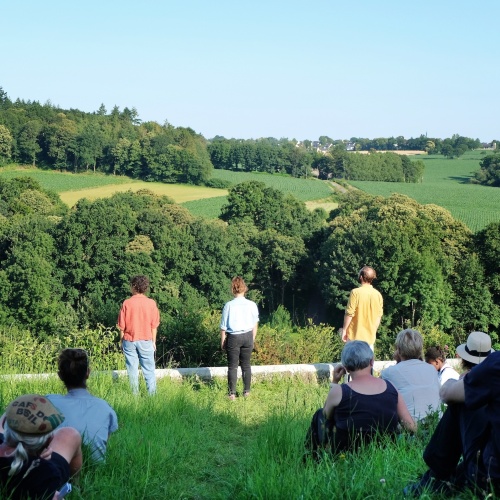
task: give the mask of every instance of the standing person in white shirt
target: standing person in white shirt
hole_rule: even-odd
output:
[[[241,277],[238,276],[232,279],[232,292],[235,298],[224,305],[220,326],[221,342],[221,348],[226,350],[228,363],[228,398],[233,401],[236,397],[237,369],[239,363],[241,367],[244,390],[243,394],[246,398],[250,393],[251,379],[251,367],[250,360],[258,327],[259,315],[257,305],[252,301],[244,298],[248,288]]]
[[[447,362],[446,355],[445,351],[439,347],[431,347],[426,350],[425,357],[425,361],[435,367],[438,372],[438,376],[441,387],[446,382],[451,379],[458,380],[460,376],[458,372]]]

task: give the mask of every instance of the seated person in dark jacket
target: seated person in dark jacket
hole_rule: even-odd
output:
[[[58,499],[58,490],[74,475],[80,470],[82,464],[81,441],[80,433],[71,427],[56,429],[65,417],[42,395],[25,395],[19,397],[8,405],[4,416],[0,420],[0,493],[13,500],[28,498],[32,500]]]
[[[491,338],[485,332],[473,332],[468,336],[467,343],[457,346],[457,353],[462,359],[464,368],[469,369],[459,380],[448,380],[441,388],[440,394],[443,401],[449,405],[438,424],[423,454],[423,458],[429,469],[418,482],[405,488],[405,495],[419,496],[424,493],[435,492],[446,494],[465,487],[474,488],[478,487],[489,492],[493,489],[500,493],[500,352],[496,352],[491,349]]]
[[[330,440],[332,451],[337,452],[355,449],[360,441],[368,441],[376,434],[395,433],[399,422],[410,431],[415,431],[417,426],[411,417],[402,397],[390,382],[383,380],[372,375],[372,369],[374,360],[372,351],[369,345],[363,341],[351,341],[346,344],[341,355],[341,364],[335,367],[330,391],[327,397],[323,410],[324,415],[328,421],[327,426],[331,429]],[[351,380],[345,384],[337,385],[346,372],[350,374]]]

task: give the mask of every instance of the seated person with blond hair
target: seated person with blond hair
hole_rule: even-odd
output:
[[[417,330],[406,329],[398,333],[395,344],[395,358],[398,364],[385,368],[381,373],[381,378],[392,383],[403,397],[410,414],[415,421],[422,421],[427,415],[441,410],[441,401],[439,395],[440,386],[437,371],[423,360],[423,340],[421,335]]]

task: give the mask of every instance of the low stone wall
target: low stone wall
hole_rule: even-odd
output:
[[[316,364],[296,364],[276,365],[252,366],[252,375],[255,377],[262,377],[278,375],[286,376],[299,375],[314,377],[318,380],[323,380],[327,379],[331,380],[334,368],[339,363],[318,363]],[[209,381],[215,378],[227,378],[227,367],[202,367],[198,368],[155,369],[156,378],[159,379],[167,377],[180,380],[194,377],[202,380]],[[54,374],[27,374],[23,375],[5,375],[0,378],[24,379],[57,376]],[[395,364],[395,361],[374,361],[374,373],[378,374],[386,367]],[[113,378],[127,376],[126,370],[113,370],[112,373]],[[456,369],[458,369],[460,364],[460,359],[449,359],[448,363]],[[238,367],[238,378],[241,378],[241,369]]]
[[[331,380],[334,368],[338,363],[318,363],[316,364],[296,364],[276,365],[252,366],[252,376],[257,377],[261,377],[277,375],[289,376],[298,374],[308,376],[313,376],[320,380],[328,379]],[[227,378],[227,367],[202,367],[198,368],[157,369],[156,370],[156,378],[159,379],[167,377],[174,379],[179,379],[195,377],[204,380],[208,381],[218,377],[223,378]],[[379,373],[387,366],[395,364],[395,361],[375,361],[374,366],[374,372]],[[117,370],[112,372],[114,377],[127,376],[126,370]],[[241,369],[238,367],[238,377],[241,378]]]

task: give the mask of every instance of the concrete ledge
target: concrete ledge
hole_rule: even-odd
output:
[[[268,376],[280,374],[281,375],[310,374],[315,376],[319,380],[328,379],[332,378],[334,368],[339,363],[318,363],[316,364],[297,364],[275,365],[252,366],[252,376]],[[223,378],[227,378],[227,367],[202,367],[198,368],[155,369],[157,379],[168,377],[175,379],[181,379],[195,377],[208,381],[218,377]],[[375,361],[374,366],[375,373],[379,373],[383,369],[388,366],[395,364],[395,361]],[[126,370],[117,370],[112,372],[114,377],[127,376]],[[241,370],[238,366],[238,378],[241,378]]]
[[[283,375],[287,376],[299,374],[304,375],[309,374],[316,377],[318,380],[331,379],[335,366],[340,363],[319,363],[315,364],[296,364],[276,365],[252,366],[252,376],[262,377],[274,375]],[[157,369],[155,371],[157,380],[167,377],[180,380],[193,377],[208,381],[217,378],[227,378],[227,367],[201,367],[197,368]],[[56,376],[56,374],[46,374],[32,374],[6,375],[0,376],[0,378],[20,379],[41,378],[45,378]],[[384,368],[395,364],[395,361],[374,361],[374,370],[375,374],[379,374]],[[113,378],[127,376],[126,370],[115,370],[111,371]],[[456,369],[460,367],[460,359],[451,359],[447,362]],[[238,378],[241,378],[241,369],[238,367]]]

